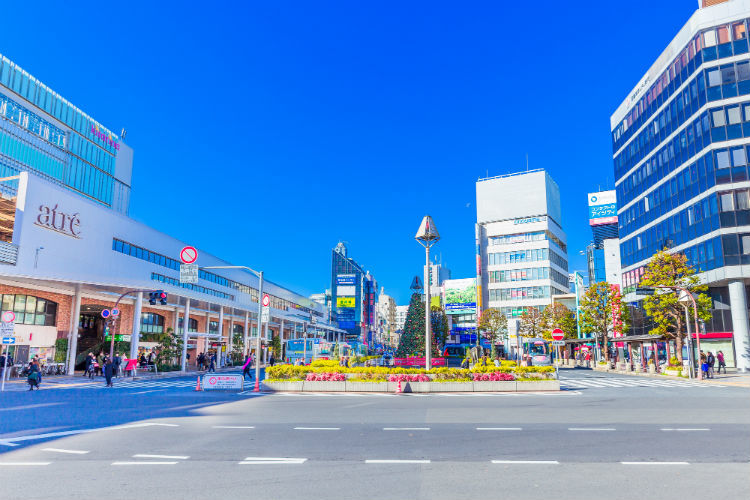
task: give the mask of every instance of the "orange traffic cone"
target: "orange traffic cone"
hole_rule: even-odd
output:
[[[200,380],[200,376],[198,376],[197,379],[197,384],[195,390],[196,391],[200,391],[202,390]]]

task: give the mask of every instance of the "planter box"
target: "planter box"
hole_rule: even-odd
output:
[[[278,391],[282,391],[286,392],[288,391],[299,392],[303,390],[303,381],[289,381],[287,382],[282,381],[278,382],[261,382],[261,390]]]
[[[337,382],[329,381],[303,381],[303,391],[328,392],[346,392],[346,382],[342,381],[335,381]]]
[[[347,381],[345,384],[345,388],[346,392],[387,392],[389,383],[385,382],[351,382]]]
[[[430,392],[430,382],[402,382],[402,388],[403,392],[416,392],[423,393]],[[396,381],[395,385],[397,386],[398,384]],[[390,388],[390,382],[389,385]]]
[[[678,376],[681,374],[682,370],[680,369],[671,369],[667,368],[662,372],[666,375],[673,376]]]
[[[517,381],[476,381],[472,383],[474,392],[515,392],[517,389]]]
[[[429,382],[429,392],[473,392],[473,387],[472,382]]]
[[[560,391],[560,384],[558,380],[541,380],[539,381],[520,381],[516,382],[516,391],[520,392],[533,391]]]

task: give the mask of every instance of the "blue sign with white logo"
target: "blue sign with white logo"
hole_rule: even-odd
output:
[[[356,283],[356,275],[354,274],[343,274],[341,275],[337,275],[337,276],[336,280],[338,285],[355,285]]]
[[[15,337],[2,337],[2,344],[15,344],[16,340]]]

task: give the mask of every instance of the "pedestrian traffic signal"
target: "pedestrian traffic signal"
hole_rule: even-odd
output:
[[[163,305],[167,305],[167,294],[162,290],[156,290],[158,291],[149,292],[149,305],[156,305],[157,302]]]

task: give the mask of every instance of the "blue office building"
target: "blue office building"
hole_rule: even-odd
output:
[[[737,360],[739,369],[750,369],[750,341],[748,330],[747,288],[750,283],[750,200],[748,166],[750,139],[750,48],[748,44],[748,18],[750,14],[750,0],[729,0],[702,7],[696,11],[612,115],[611,126],[624,292],[632,291],[640,280],[650,256],[665,248],[684,253],[698,270],[714,301],[714,317],[705,326],[707,338],[722,339],[723,345],[710,346],[710,350],[721,349]]]
[[[376,312],[378,297],[378,286],[373,276],[348,255],[348,250],[344,242],[339,242],[332,252],[332,277],[331,292],[332,318],[336,321],[339,328],[346,331],[347,340],[371,344],[373,337],[373,332],[377,331],[377,316]]]

